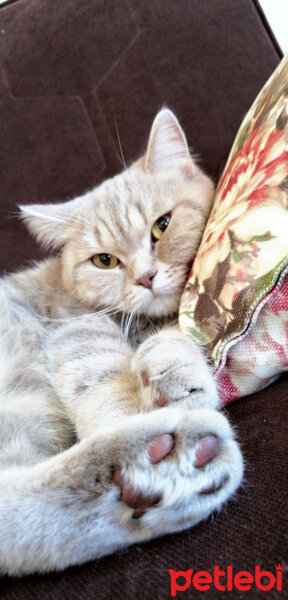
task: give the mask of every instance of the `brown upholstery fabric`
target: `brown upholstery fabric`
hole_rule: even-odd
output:
[[[210,2],[199,0],[64,0],[18,0],[0,9],[0,119],[1,145],[0,268],[6,272],[42,255],[15,216],[16,204],[69,199],[122,169],[115,122],[116,120],[125,158],[128,163],[143,151],[153,117],[163,103],[174,109],[187,133],[189,142],[202,157],[202,163],[216,181],[220,173],[241,120],[256,95],[279,61],[279,57],[252,0],[214,0]],[[286,427],[287,383],[283,380],[259,394],[236,403],[229,408],[230,419],[237,427],[246,459],[246,480],[235,501],[231,501],[221,514],[192,530],[134,547],[117,555],[57,574],[31,577],[21,580],[5,579],[1,581],[1,600],[40,599],[70,600],[155,598],[162,600],[170,597],[168,569],[185,570],[189,568],[211,570],[214,564],[252,570],[255,564],[274,571],[274,564],[287,561],[287,520],[285,514],[287,495]],[[191,589],[182,593],[183,597],[196,598],[200,594]],[[222,598],[223,594],[212,589],[205,593],[212,598]],[[279,598],[279,593],[270,591],[269,598]],[[264,593],[254,590],[253,597],[262,597]],[[242,592],[233,592],[233,598],[243,597]]]

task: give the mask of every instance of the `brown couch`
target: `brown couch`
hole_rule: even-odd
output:
[[[255,3],[250,0],[85,0],[17,0],[0,8],[0,122],[1,214],[0,258],[2,271],[7,272],[43,255],[16,218],[17,204],[68,199],[88,189],[121,169],[115,122],[116,120],[126,162],[134,159],[143,150],[153,116],[164,103],[176,112],[186,132],[190,144],[202,158],[202,163],[209,174],[218,179],[241,120],[256,95],[279,61],[280,53]],[[275,563],[284,564],[283,587],[288,587],[287,558],[287,459],[287,380],[283,379],[264,391],[234,403],[227,411],[241,441],[246,463],[246,480],[237,495],[220,514],[191,530],[133,547],[116,555],[60,573],[19,579],[3,578],[0,584],[0,600],[32,599],[79,600],[124,598],[130,600],[139,598],[163,600],[170,597],[170,577],[167,569],[212,571],[214,565],[252,571],[258,565],[275,573]],[[227,594],[211,587],[205,596],[218,600]],[[204,597],[192,588],[176,595],[186,598]],[[265,593],[254,588],[248,597],[261,599]],[[269,599],[286,597],[274,589],[269,592]],[[243,598],[243,592],[234,590],[229,597]]]

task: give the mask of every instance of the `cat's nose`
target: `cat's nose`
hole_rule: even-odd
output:
[[[153,280],[157,272],[157,271],[154,272],[150,271],[144,274],[136,280],[136,285],[141,285],[148,289],[150,289],[152,288]]]

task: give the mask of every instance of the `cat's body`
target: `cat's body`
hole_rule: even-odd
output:
[[[0,573],[19,574],[60,569],[106,554],[132,543],[193,525],[220,507],[239,485],[242,474],[242,458],[227,420],[217,410],[217,394],[211,373],[200,351],[189,338],[184,337],[168,319],[176,313],[188,270],[198,245],[213,196],[213,185],[191,159],[183,132],[173,114],[163,109],[155,119],[145,157],[123,173],[82,197],[62,205],[22,207],[30,228],[40,240],[62,250],[58,256],[2,280],[0,290],[1,371],[0,430]],[[152,459],[147,450],[154,438],[170,447]],[[163,329],[148,332],[164,318],[168,320]],[[141,502],[132,500],[139,491]]]

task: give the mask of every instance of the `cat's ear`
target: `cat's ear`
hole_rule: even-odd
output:
[[[68,221],[71,216],[79,204],[79,199],[77,199],[63,203],[51,204],[45,204],[23,205],[19,206],[21,212],[21,216],[28,228],[38,241],[44,245],[55,248],[60,248],[67,241],[69,232]]]
[[[155,173],[165,172],[172,169],[177,170],[187,177],[193,176],[194,168],[194,162],[190,154],[186,138],[182,128],[173,112],[164,107],[157,115],[153,123],[151,130],[144,164],[145,170]]]

